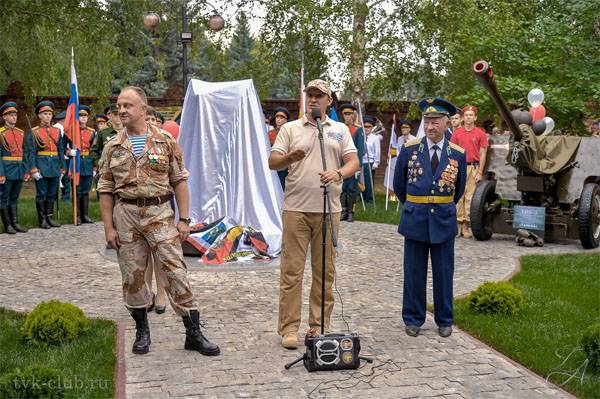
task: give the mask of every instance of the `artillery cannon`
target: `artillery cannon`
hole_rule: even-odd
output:
[[[470,212],[472,235],[478,240],[489,240],[494,232],[512,234],[515,205],[522,205],[545,208],[545,240],[550,241],[565,239],[579,239],[583,247],[587,249],[598,247],[600,242],[600,163],[597,158],[600,153],[600,139],[592,137],[559,136],[537,137],[527,124],[518,124],[497,90],[492,69],[486,61],[478,61],[472,66],[476,77],[492,98],[500,114],[508,126],[511,135],[491,136],[488,155],[486,179],[478,184],[473,195]]]

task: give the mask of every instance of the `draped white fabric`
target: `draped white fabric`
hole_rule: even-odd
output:
[[[238,224],[251,226],[262,232],[269,246],[269,253],[273,255],[280,251],[282,227],[281,210],[283,194],[276,172],[269,170],[268,159],[270,148],[262,110],[252,80],[214,83],[191,79],[187,89],[181,119],[179,142],[184,154],[184,161],[190,173],[189,183],[190,191],[190,216],[194,222],[212,222],[224,216],[232,217]]]

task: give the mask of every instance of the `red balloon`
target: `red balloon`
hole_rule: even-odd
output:
[[[532,107],[529,109],[529,113],[531,114],[533,122],[535,122],[539,120],[542,120],[546,115],[545,107],[542,105],[538,105],[540,106]]]
[[[177,140],[179,133],[179,126],[175,121],[171,120],[166,120],[162,126],[162,129],[167,131],[168,132],[173,136],[175,140]]]

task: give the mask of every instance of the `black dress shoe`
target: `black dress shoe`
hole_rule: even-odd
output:
[[[420,331],[420,327],[415,325],[409,325],[405,327],[405,330],[406,334],[413,337],[417,337],[418,336]]]
[[[447,337],[451,335],[452,333],[452,326],[447,326],[445,327],[439,327],[438,330],[438,334],[442,337]]]

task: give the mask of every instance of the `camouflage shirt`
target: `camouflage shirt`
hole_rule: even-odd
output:
[[[185,169],[181,149],[169,134],[153,126],[149,126],[149,130],[145,145],[140,156],[136,157],[133,152],[132,144],[128,137],[126,129],[119,133],[105,144],[100,163],[100,178],[98,184],[98,192],[116,194],[127,199],[162,196],[174,192],[173,188],[182,180],[187,180],[189,172]]]

